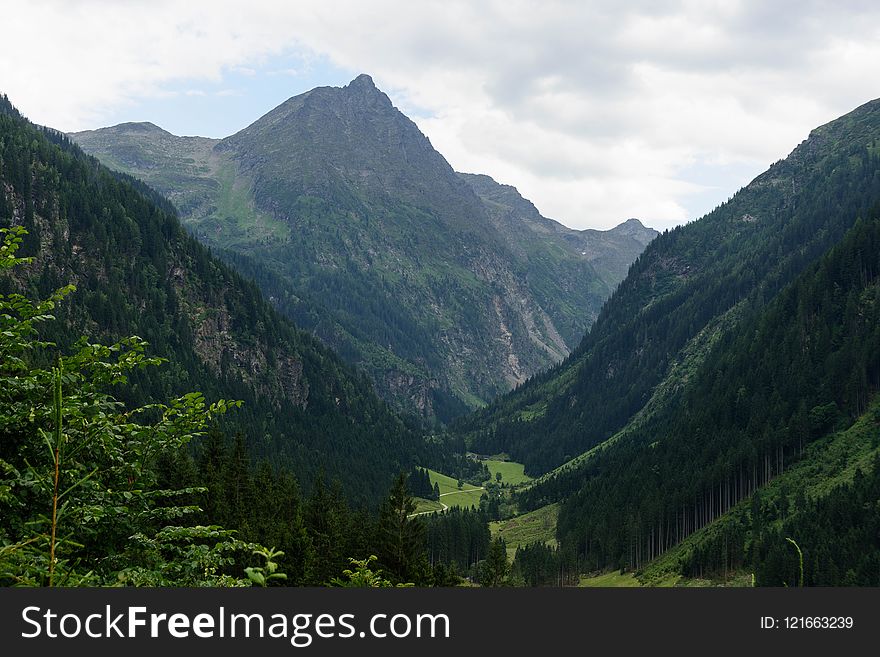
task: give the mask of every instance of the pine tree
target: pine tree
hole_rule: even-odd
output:
[[[349,522],[349,514],[347,505],[339,490],[338,483],[330,492],[324,484],[323,473],[320,473],[314,484],[312,493],[305,507],[305,526],[317,559],[311,574],[313,584],[325,584],[338,575],[349,565],[347,552],[348,548],[347,530]]]
[[[496,537],[491,543],[487,557],[482,566],[481,571],[481,582],[483,586],[492,587],[496,587],[504,585],[506,581],[510,570],[507,555],[506,544],[502,537]]]
[[[381,506],[378,525],[378,536],[379,558],[384,570],[398,582],[425,584],[427,577],[427,563],[425,552],[424,526],[418,518],[409,517],[415,512],[416,505],[408,489],[406,475],[402,473],[397,478],[387,498]]]

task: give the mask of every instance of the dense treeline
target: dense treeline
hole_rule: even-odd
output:
[[[168,487],[193,489],[198,487],[204,490],[187,500],[202,510],[194,516],[201,522],[235,529],[240,539],[273,547],[285,554],[277,559],[289,585],[323,585],[349,566],[348,558],[364,558],[377,551],[375,544],[375,513],[351,509],[337,480],[328,488],[322,475],[317,476],[310,495],[304,499],[294,475],[287,470],[273,468],[265,459],[254,466],[240,435],[230,442],[220,431],[213,430],[196,446],[194,458],[189,452],[178,452],[164,457],[160,463],[161,482]]]
[[[880,517],[877,507],[880,490],[880,453],[876,453],[867,473],[858,468],[852,481],[839,485],[821,496],[806,496],[802,488],[792,491],[787,488],[769,494],[765,491],[756,492],[745,508],[727,518],[712,535],[701,541],[681,557],[681,571],[685,576],[721,579],[735,571],[753,572],[757,586],[877,586],[880,581]],[[880,441],[880,433],[875,420],[875,447]]]
[[[0,279],[0,293],[16,289],[41,297],[70,282],[79,288],[57,312],[58,320],[45,327],[44,335],[65,349],[83,334],[110,341],[137,334],[150,343],[150,353],[169,359],[169,366],[132,372],[129,385],[116,392],[129,404],[136,405],[198,389],[210,398],[225,397],[244,400],[243,407],[220,422],[226,432],[243,434],[250,454],[291,470],[307,488],[320,468],[340,479],[348,496],[374,505],[385,494],[396,472],[409,470],[417,461],[430,462],[417,431],[392,413],[374,393],[371,383],[313,338],[291,326],[264,302],[256,287],[222,264],[182,229],[169,204],[127,177],[112,174],[59,133],[28,124],[3,97],[0,101],[0,226],[23,225],[28,231],[21,252],[35,259],[12,278]],[[445,445],[435,443],[428,451],[438,459],[445,458]]]
[[[664,233],[650,244],[605,306],[593,328],[565,363],[529,381],[524,386],[462,422],[457,429],[470,434],[476,450],[488,453],[504,451],[525,464],[528,474],[541,474],[613,435],[642,409],[678,354],[710,322],[738,305],[747,314],[756,312],[807,267],[841,239],[846,231],[880,199],[880,102],[874,101],[814,132],[789,158],[776,164],[723,205],[700,220]]]
[[[165,466],[169,484],[176,486],[203,486],[208,489],[193,500],[203,511],[201,518],[207,522],[237,529],[241,539],[275,547],[285,553],[277,559],[292,585],[324,585],[349,567],[350,559],[364,560],[375,554],[377,565],[391,582],[407,582],[425,586],[445,586],[458,584],[462,575],[476,576],[476,567],[487,556],[490,538],[487,517],[484,512],[454,508],[445,513],[412,518],[415,507],[412,498],[420,484],[411,477],[400,477],[378,509],[350,508],[337,481],[327,487],[322,476],[318,477],[310,495],[303,499],[294,476],[284,470],[276,471],[265,460],[252,468],[240,437],[228,444],[219,432],[212,432],[199,446],[195,460],[182,453]]]
[[[536,587],[551,586],[576,586],[580,579],[580,569],[578,560],[573,550],[564,550],[554,546],[550,546],[542,541],[518,547],[512,569],[514,578],[522,582],[524,586]]]
[[[880,387],[880,216],[858,222],[841,243],[794,282],[765,309],[742,322],[740,330],[723,335],[676,402],[661,411],[643,427],[592,458],[578,474],[562,478],[576,493],[562,506],[557,530],[564,546],[574,546],[588,568],[622,567],[636,569],[695,531],[713,521],[796,462],[808,444],[834,430],[847,427],[867,408],[869,399]],[[733,551],[740,550],[741,536],[727,536]],[[533,503],[541,492],[531,492]]]
[[[463,509],[455,507],[444,513],[430,514],[425,521],[426,529],[427,558],[431,564],[442,564],[460,574],[475,574],[475,568],[488,554],[490,541],[489,516],[482,510]]]

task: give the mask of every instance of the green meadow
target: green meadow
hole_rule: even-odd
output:
[[[487,466],[491,474],[491,480],[495,482],[497,473],[501,473],[502,476],[501,483],[514,486],[523,483],[530,482],[532,478],[524,474],[524,464],[515,462],[500,460],[486,460],[482,462]]]
[[[440,502],[450,507],[478,507],[480,498],[484,491],[482,487],[477,487],[467,483],[463,483],[461,488],[458,487],[458,480],[433,470],[428,469],[430,480],[432,484],[437,483],[440,491]]]
[[[543,542],[552,546],[557,546],[555,532],[559,507],[558,503],[539,508],[526,514],[513,517],[506,520],[491,522],[490,529],[493,537],[500,537],[504,539],[507,545],[509,559],[513,559],[516,549],[520,546],[536,542]]]

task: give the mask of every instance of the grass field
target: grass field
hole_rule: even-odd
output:
[[[611,587],[615,588],[628,587],[641,587],[645,586],[632,572],[622,573],[619,570],[598,575],[581,576],[578,587]],[[696,587],[713,586],[720,585],[706,580],[686,579],[676,575],[672,575],[651,585],[659,588],[682,586]]]
[[[557,546],[555,534],[559,504],[552,504],[528,513],[505,520],[490,523],[490,529],[493,537],[500,536],[506,541],[509,558],[513,560],[517,547],[536,542],[543,542],[552,546]]]
[[[531,481],[532,478],[524,474],[524,464],[509,461],[495,460],[484,460],[483,462],[487,467],[491,474],[491,480],[495,482],[496,473],[500,472],[502,476],[502,483],[509,485],[516,485]]]
[[[579,587],[639,587],[641,585],[632,572],[622,573],[617,570],[612,572],[594,576],[581,576]]]
[[[480,498],[484,491],[481,487],[477,487],[467,483],[463,484],[461,489],[459,489],[457,480],[441,473],[428,469],[430,480],[432,484],[437,483],[440,491],[441,498],[441,502],[450,507],[475,507],[479,505]]]
[[[419,514],[434,511],[441,511],[448,507],[459,507],[464,508],[477,507],[484,492],[483,488],[467,483],[463,483],[461,488],[458,487],[458,481],[454,478],[428,468],[429,477],[432,484],[436,483],[439,488],[441,497],[440,501],[436,501],[419,498],[415,498],[417,505],[415,513]],[[511,485],[527,482],[532,479],[523,473],[523,464],[497,459],[484,461],[490,472],[494,482],[495,472],[502,472],[502,482]],[[553,523],[555,528],[555,516]]]
[[[417,514],[426,513],[434,511],[440,511],[444,509],[443,505],[440,502],[416,497],[414,499],[417,505],[414,513]]]

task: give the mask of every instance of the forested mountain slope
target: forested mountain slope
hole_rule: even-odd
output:
[[[867,220],[859,220],[841,242],[782,291],[773,301],[721,338],[688,383],[675,404],[664,407],[641,426],[589,459],[578,471],[560,476],[551,488],[538,487],[524,496],[524,502],[540,503],[548,492],[568,498],[560,510],[558,532],[563,545],[586,559],[586,568],[639,568],[692,533],[727,515],[742,499],[754,496],[708,540],[702,540],[681,559],[687,575],[748,565],[759,573],[760,583],[792,583],[791,556],[796,554],[783,539],[793,534],[811,560],[808,569],[809,584],[841,584],[851,564],[856,583],[878,585],[878,573],[869,566],[880,562],[880,545],[870,528],[877,525],[876,497],[865,506],[866,495],[878,485],[875,467],[880,445],[880,410],[870,403],[880,389],[880,205]]]
[[[544,218],[510,187],[501,199],[494,181],[458,176],[414,124],[363,74],[343,88],[320,87],[288,100],[243,130],[222,140],[174,136],[151,124],[128,124],[72,135],[82,147],[112,167],[140,178],[172,199],[190,231],[257,284],[275,306],[370,375],[381,394],[398,407],[428,420],[446,421],[486,402],[565,357],[597,316],[599,308],[654,232],[631,222],[613,231],[573,231]]]
[[[373,502],[386,493],[394,475],[424,458],[423,441],[376,396],[370,381],[309,335],[297,329],[265,302],[257,288],[220,262],[182,228],[171,206],[142,184],[108,170],[60,134],[28,123],[3,96],[0,100],[0,225],[22,224],[29,232],[21,252],[35,259],[14,277],[0,281],[2,292],[23,291],[40,297],[69,282],[78,288],[61,307],[47,337],[68,346],[84,334],[94,341],[109,341],[136,334],[150,342],[150,354],[169,359],[167,367],[145,370],[133,377],[124,392],[133,404],[198,389],[208,398],[242,399],[244,406],[224,419],[226,433],[243,433],[252,455],[265,457],[292,470],[306,487],[320,468],[330,477],[340,477],[351,498]]]
[[[776,163],[717,209],[697,221],[664,233],[647,246],[579,346],[564,363],[542,374],[459,425],[459,432],[468,435],[475,449],[488,453],[507,451],[533,474],[545,472],[605,441],[634,421],[638,424],[666,405],[686,415],[693,409],[682,405],[679,394],[700,366],[714,364],[706,357],[717,340],[746,334],[743,327],[802,272],[842,239],[843,235],[880,200],[880,101],[873,101],[816,130],[784,160]]]

